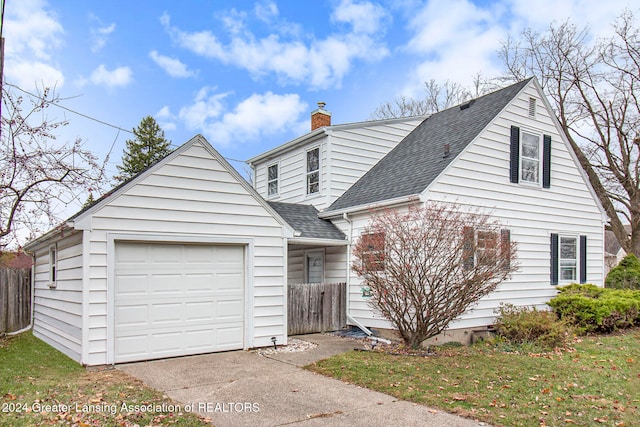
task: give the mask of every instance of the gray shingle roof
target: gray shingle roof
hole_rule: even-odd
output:
[[[352,186],[324,212],[330,212],[356,206],[372,204],[386,200],[421,193],[465,148],[532,79],[528,79],[478,98],[468,103],[462,104],[434,114],[426,119]],[[444,144],[449,144],[449,155],[444,157]]]
[[[329,221],[318,218],[318,211],[314,206],[290,203],[276,202],[267,202],[294,230],[301,232],[301,237],[344,240],[346,236]]]

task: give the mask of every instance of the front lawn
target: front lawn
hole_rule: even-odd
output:
[[[0,339],[0,426],[65,425],[72,425],[81,427],[110,425],[125,426],[143,425],[202,426],[210,425],[197,415],[180,411],[176,403],[123,372],[115,369],[89,372],[78,364],[29,333],[24,333],[18,336]]]
[[[403,399],[490,423],[497,426],[552,426],[579,425],[638,426],[640,418],[640,328],[613,335],[585,337],[575,343],[572,350],[553,353],[533,353],[494,344],[477,344],[470,347],[440,348],[433,357],[401,356],[371,351],[345,353],[309,366],[311,370]]]

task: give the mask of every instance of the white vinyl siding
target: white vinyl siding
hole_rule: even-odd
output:
[[[485,208],[509,229],[511,241],[517,243],[517,261],[521,267],[510,279],[502,283],[496,291],[480,301],[478,305],[453,324],[451,328],[479,327],[491,324],[495,318],[495,310],[502,302],[518,305],[533,305],[544,309],[548,300],[556,294],[557,288],[550,285],[550,233],[560,229],[568,235],[587,235],[587,282],[599,285],[603,284],[603,221],[602,214],[575,162],[555,126],[551,115],[532,82],[440,176],[421,196],[422,200],[448,201]],[[549,189],[528,185],[513,185],[509,180],[510,129],[512,125],[552,136],[552,185]],[[386,328],[392,327],[368,306],[366,298],[362,298],[361,283],[357,275],[351,273],[349,293],[350,314],[366,326]],[[349,215],[354,224],[351,239],[357,238],[367,224],[370,215],[364,213]],[[529,97],[537,98],[536,120],[529,118]],[[349,225],[342,219],[333,220],[346,235],[349,231]]]
[[[135,235],[138,239],[155,241],[217,243],[240,242],[246,249],[246,347],[271,346],[271,337],[276,336],[279,343],[286,343],[286,248],[284,244],[284,228],[271,214],[213,155],[202,143],[196,140],[190,146],[144,174],[133,185],[110,197],[104,206],[76,222],[76,228],[85,230],[57,243],[58,273],[57,289],[49,289],[48,245],[38,250],[36,266],[36,295],[34,333],[84,365],[113,364],[113,307],[109,301],[113,301],[114,271],[115,253],[114,236]],[[82,273],[83,257],[87,270]],[[82,293],[84,276],[86,296]],[[83,325],[85,337],[81,332]]]
[[[56,348],[74,360],[81,362],[82,320],[82,233],[74,233],[61,238],[53,246],[45,246],[35,251],[36,259],[34,271],[34,317],[33,334]],[[50,287],[52,278],[51,253],[52,247],[55,251],[56,271],[56,287]]]
[[[266,159],[255,164],[255,182],[254,187],[263,197],[268,198],[268,166],[277,161],[279,165],[279,191],[277,200],[283,202],[311,204],[320,210],[327,207],[340,196],[422,121],[421,117],[408,118],[358,123],[354,124],[333,126],[329,136],[323,133],[302,143],[277,154],[275,158]],[[306,194],[306,151],[317,146],[320,148],[320,197]]]

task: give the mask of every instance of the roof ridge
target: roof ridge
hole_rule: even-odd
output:
[[[438,112],[426,118],[411,132],[328,207],[322,214],[359,206],[365,206],[391,199],[419,194],[433,182],[440,174],[475,138],[533,78],[532,77]],[[431,149],[440,143],[449,145],[449,154],[445,156],[441,155],[442,151]],[[459,108],[468,104],[468,108]]]

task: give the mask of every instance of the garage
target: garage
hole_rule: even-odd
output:
[[[149,242],[115,242],[114,335],[115,363],[162,358],[238,349],[242,349],[244,344],[245,266],[243,245],[185,244]]]

